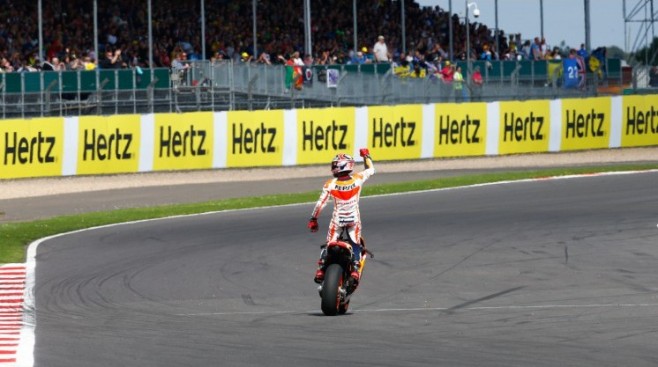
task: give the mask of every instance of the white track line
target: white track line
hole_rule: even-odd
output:
[[[629,303],[618,303],[616,304],[557,304],[535,305],[519,305],[497,306],[484,306],[461,308],[437,307],[399,308],[359,309],[353,309],[348,312],[355,313],[418,312],[440,312],[453,311],[457,312],[472,311],[501,310],[518,310],[541,309],[546,310],[559,309],[601,308],[645,308],[658,307],[658,303],[639,303],[635,304]],[[176,316],[193,317],[214,316],[230,316],[253,315],[285,315],[300,314],[317,313],[319,310],[303,311],[300,310],[296,311],[291,310],[289,311],[257,311],[249,312],[245,311],[227,312],[197,313],[193,313],[173,314]]]

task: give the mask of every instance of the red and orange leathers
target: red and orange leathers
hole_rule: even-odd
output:
[[[371,176],[375,174],[375,168],[369,156],[366,155],[364,164],[367,168],[361,172],[327,180],[324,185],[320,196],[315,206],[311,216],[316,219],[325,206],[329,197],[332,197],[334,202],[334,209],[328,231],[327,236],[327,242],[336,240],[339,236],[342,228],[346,227],[353,242],[358,245],[361,234],[361,224],[359,208],[359,200],[362,186]]]

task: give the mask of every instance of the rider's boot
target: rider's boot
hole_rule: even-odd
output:
[[[325,260],[324,251],[321,257],[318,261],[318,269],[317,269],[315,274],[314,281],[315,283],[320,284],[324,281],[326,265],[325,264]]]
[[[318,268],[315,273],[314,282],[318,284],[321,284],[324,280],[326,267],[325,260],[327,256],[326,246],[322,246],[321,254],[320,258],[317,263],[318,264]]]
[[[353,282],[358,283],[360,279],[360,275],[359,271],[360,267],[360,262],[354,262],[353,265],[353,269],[350,275],[350,277],[355,281]]]
[[[315,274],[314,281],[315,283],[320,284],[323,282],[325,274],[325,271],[323,267],[321,265],[317,270]]]

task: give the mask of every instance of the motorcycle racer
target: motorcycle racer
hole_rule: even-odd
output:
[[[361,253],[361,222],[359,208],[359,201],[362,185],[376,172],[368,148],[359,150],[360,156],[364,158],[365,170],[352,174],[355,161],[350,155],[343,153],[337,154],[332,161],[331,170],[334,177],[326,181],[319,198],[316,203],[307,226],[311,232],[317,232],[319,227],[317,219],[330,197],[334,199],[334,208],[327,235],[327,243],[337,240],[343,228],[347,229],[353,250],[354,269],[350,275],[357,283],[359,279],[359,261]],[[323,282],[325,273],[326,248],[323,247],[314,280],[317,284]]]

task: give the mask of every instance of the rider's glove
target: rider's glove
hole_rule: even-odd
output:
[[[363,157],[369,157],[370,155],[369,150],[366,148],[361,148],[359,151],[360,156]]]
[[[307,227],[311,232],[317,232],[319,228],[317,218],[312,217],[309,221]]]

